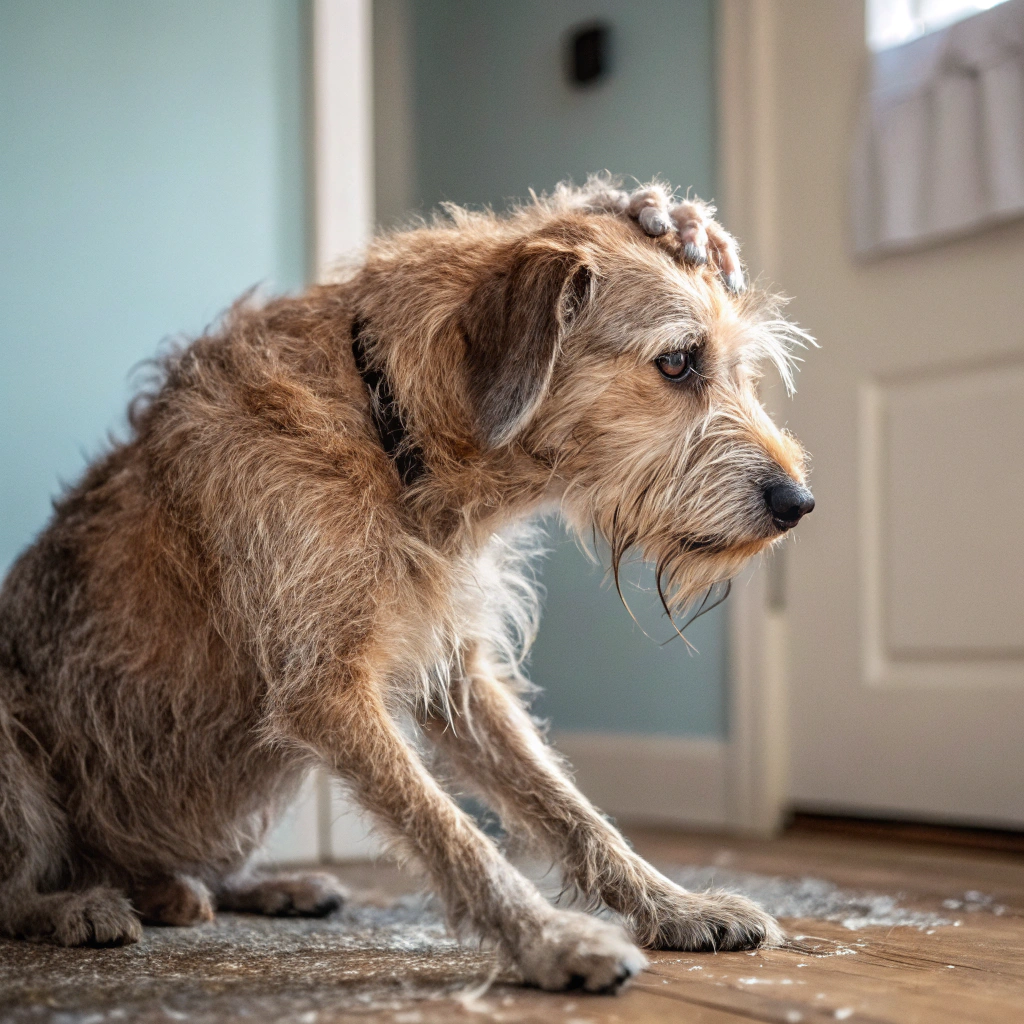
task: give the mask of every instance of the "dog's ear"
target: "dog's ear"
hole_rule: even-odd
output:
[[[466,347],[466,365],[469,396],[479,440],[491,447],[507,443],[520,432],[539,403],[548,385],[562,335],[589,299],[592,276],[581,256],[552,244],[533,241],[514,245],[502,266],[478,286],[464,312],[462,324]]]

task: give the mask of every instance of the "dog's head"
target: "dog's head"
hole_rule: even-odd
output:
[[[742,277],[731,239],[710,220],[694,229],[690,214],[707,210],[690,203],[683,219],[669,205],[655,229],[674,223],[672,230],[653,232],[622,203],[619,210],[566,209],[506,243],[487,280],[477,286],[461,317],[466,356],[466,384],[479,443],[494,448],[513,446],[548,467],[567,519],[583,535],[595,528],[610,546],[614,567],[632,549],[658,565],[659,581],[671,605],[679,609],[711,585],[734,575],[748,557],[780,538],[813,508],[800,445],[772,422],[759,401],[756,386],[763,365],[772,363],[791,387],[791,348],[808,337],[781,317],[776,298],[742,290]]]

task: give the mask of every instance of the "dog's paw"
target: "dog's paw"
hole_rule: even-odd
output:
[[[707,204],[694,200],[682,202],[671,209],[671,216],[678,229],[684,261],[696,265],[710,262],[717,270],[730,290],[738,293],[746,287],[737,244],[733,238],[714,218],[715,208]]]
[[[595,993],[613,993],[647,966],[646,958],[628,939],[618,926],[577,912],[559,911],[546,921],[537,934],[527,939],[517,952],[516,962],[527,983],[549,991],[577,989]]]
[[[117,890],[100,886],[80,892],[64,892],[52,894],[43,898],[27,931],[27,937],[64,946],[118,946],[138,942],[142,935],[141,924],[126,896]]]
[[[163,879],[141,888],[132,893],[132,902],[145,923],[184,927],[213,921],[214,911],[209,889],[200,880],[186,876],[175,876]]]
[[[674,255],[690,266],[711,265],[720,276],[725,286],[734,293],[742,292],[747,287],[736,240],[715,219],[716,207],[697,199],[678,201],[662,184],[654,183],[629,193],[608,184],[587,192],[581,206],[591,212],[625,216],[636,222],[648,237],[666,240]]]
[[[636,190],[628,199],[627,213],[650,237],[661,237],[674,232],[683,262],[697,267],[710,262],[720,275],[727,288],[737,293],[746,288],[737,242],[714,218],[716,210],[714,206],[695,199],[676,203],[662,187],[653,186]]]
[[[635,930],[642,945],[661,950],[706,951],[729,951],[779,945],[785,937],[776,921],[758,905],[745,897],[724,892],[690,893],[680,888],[677,892],[660,897],[644,914],[645,923],[638,923]]]
[[[233,881],[219,894],[218,904],[221,909],[263,914],[273,916],[298,916],[323,917],[340,908],[347,898],[347,892],[334,876],[326,873],[296,873],[264,876]]]

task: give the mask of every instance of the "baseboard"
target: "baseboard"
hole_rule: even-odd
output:
[[[321,854],[318,821],[318,778],[312,774],[303,785],[295,800],[282,817],[257,856],[258,860],[275,864],[314,864],[320,862]]]
[[[564,754],[573,765],[576,781],[585,794],[606,813],[625,823],[687,826],[705,828],[725,828],[729,825],[728,775],[728,746],[723,740],[649,735],[562,731],[551,736],[554,746]]]
[[[553,745],[570,760],[578,786],[603,811],[623,823],[641,825],[671,825],[695,828],[728,828],[729,822],[727,759],[728,745],[722,740],[562,730],[552,736]],[[271,838],[263,858],[276,863],[312,863],[371,858],[380,851],[362,819],[335,786],[326,791],[319,775],[313,775]],[[325,791],[331,797],[325,806]]]
[[[330,781],[324,773],[318,771],[310,774],[293,804],[283,816],[259,855],[260,861],[285,865],[328,863],[373,859],[380,853],[380,845],[371,834],[368,823],[347,797],[339,785]]]

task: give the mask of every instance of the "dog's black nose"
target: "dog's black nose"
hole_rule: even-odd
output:
[[[766,503],[776,525],[782,529],[788,530],[796,525],[802,517],[814,509],[815,502],[810,490],[787,479],[773,482],[765,488]]]

